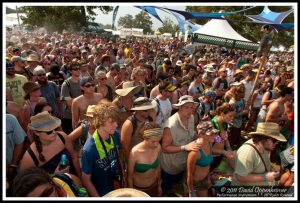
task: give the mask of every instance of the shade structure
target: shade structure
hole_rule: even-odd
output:
[[[230,48],[244,49],[253,50],[257,50],[259,44],[255,43],[254,43],[237,33],[230,25],[227,20],[223,19],[212,19],[202,27],[194,32],[193,33],[192,38],[192,42],[196,42],[200,43],[217,45]]]

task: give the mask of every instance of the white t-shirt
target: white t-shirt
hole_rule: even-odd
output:
[[[247,103],[251,93],[253,86],[253,81],[251,81],[248,83],[244,80],[240,81],[244,84],[245,88],[245,95],[244,99],[246,103]]]
[[[165,123],[170,116],[171,116],[172,106],[172,105],[169,99],[163,100],[162,100],[157,97],[155,98],[159,101],[159,105],[158,105],[156,100],[154,100],[152,101],[156,103],[156,106],[155,111],[159,113],[158,114],[155,122],[160,125],[161,125],[162,128],[162,130],[165,125]]]

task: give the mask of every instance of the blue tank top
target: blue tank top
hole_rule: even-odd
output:
[[[208,166],[212,163],[213,159],[212,152],[212,146],[210,142],[209,146],[210,144],[210,152],[208,156],[206,156],[201,148],[199,150],[201,156],[200,159],[197,160],[196,163],[197,166],[204,167]]]

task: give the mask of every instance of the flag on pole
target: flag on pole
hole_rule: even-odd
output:
[[[116,18],[119,7],[120,6],[116,6],[113,12],[113,19],[112,26],[112,30],[114,30],[114,25]]]

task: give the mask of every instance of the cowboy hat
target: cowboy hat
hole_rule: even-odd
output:
[[[103,196],[104,197],[150,197],[147,193],[131,188],[123,188],[115,190],[114,190],[110,192]]]
[[[125,96],[129,94],[130,92],[134,91],[134,94],[139,92],[141,90],[142,86],[139,85],[135,86],[134,81],[126,81],[128,82],[124,82],[122,86],[122,89],[118,89],[115,91],[117,95],[118,94],[120,96]]]
[[[146,110],[147,110],[155,108],[156,106],[150,102],[152,101],[148,100],[150,99],[146,97],[138,97],[138,98],[134,100],[133,105],[133,106],[130,110],[136,111],[143,110],[141,111]]]
[[[257,128],[255,132],[250,132],[249,135],[260,135],[276,139],[277,140],[282,142],[286,142],[287,141],[285,137],[280,133],[280,129],[278,124],[277,123],[269,122],[261,122],[263,123],[258,123],[258,124]]]
[[[44,111],[30,118],[30,120],[31,121],[28,125],[29,129],[38,131],[47,132],[48,132],[55,129],[61,125],[61,120],[55,117],[51,116],[48,112],[49,111]]]
[[[30,93],[36,91],[34,90],[40,89],[40,85],[34,82],[30,81],[29,81],[25,83],[22,87],[25,93],[25,95],[30,94]]]
[[[196,104],[199,102],[194,102],[194,100],[192,96],[188,95],[185,95],[180,97],[178,102],[177,104],[173,104],[174,107],[179,107],[185,104],[186,103],[191,103]]]
[[[39,62],[39,59],[37,55],[35,54],[31,54],[27,57],[27,61],[30,61]]]
[[[95,109],[96,105],[89,105],[86,112],[85,116],[93,118],[93,116]]]

